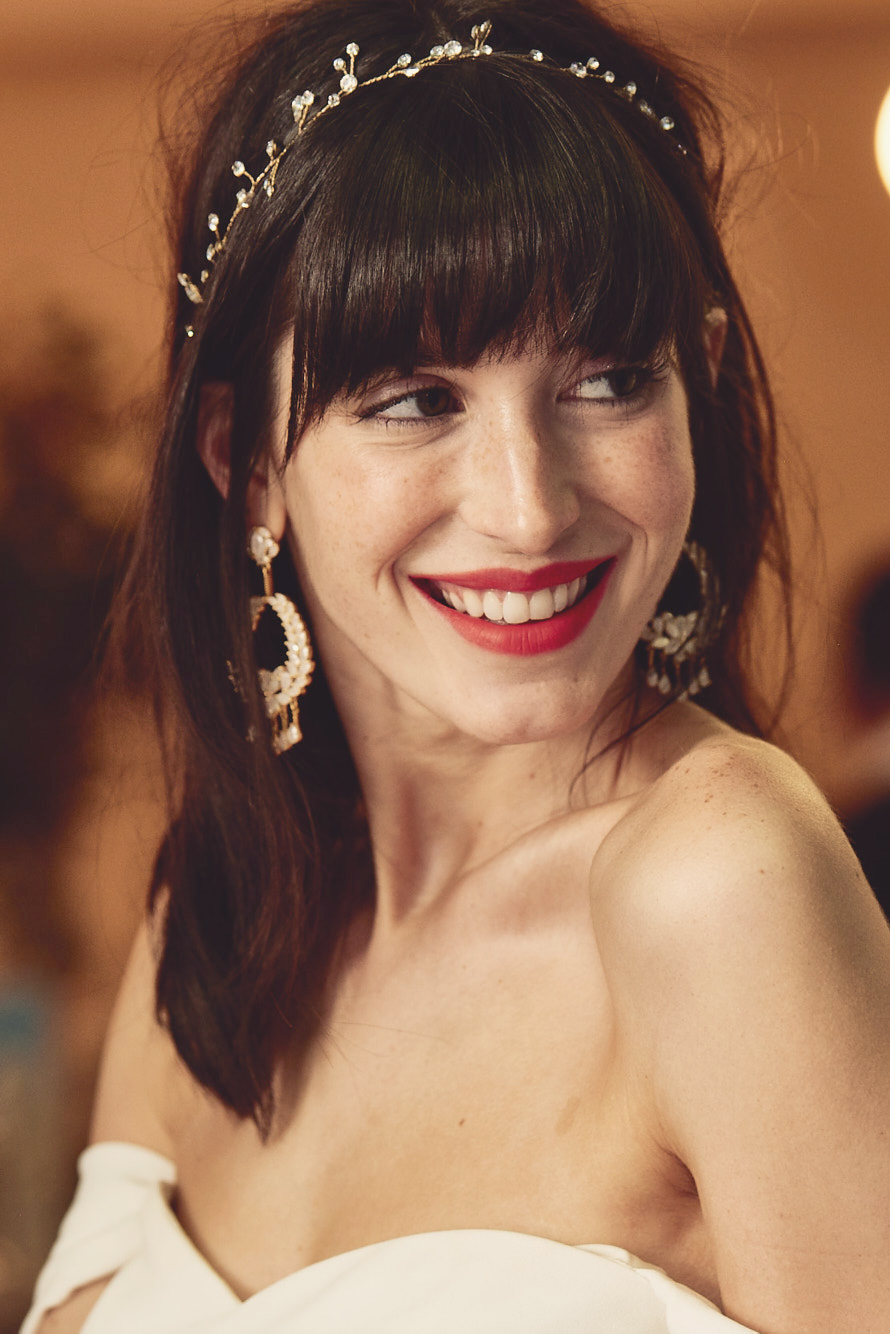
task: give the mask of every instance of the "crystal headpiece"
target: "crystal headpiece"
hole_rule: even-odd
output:
[[[352,41],[345,48],[346,58],[337,57],[332,66],[340,75],[339,92],[332,93],[318,106],[316,94],[308,90],[296,95],[291,102],[295,126],[281,145],[270,139],[266,146],[267,161],[254,176],[239,158],[232,166],[232,174],[246,183],[237,190],[235,208],[225,225],[217,213],[210,213],[207,220],[211,238],[206,250],[205,263],[197,281],[184,272],[177,274],[178,280],[189,300],[196,305],[202,304],[204,287],[209,279],[211,267],[225,248],[238,215],[250,207],[257,197],[273,195],[278,171],[282,161],[309,125],[339,105],[343,98],[360,89],[397,77],[412,78],[425,69],[447,62],[488,56],[494,53],[487,40],[491,31],[491,23],[483,20],[471,29],[473,46],[468,48],[455,39],[433,46],[428,55],[416,60],[409,54],[400,55],[393,65],[383,73],[360,81],[354,69],[360,47]],[[556,65],[538,49],[525,53],[498,52],[504,58],[534,63],[544,63],[580,78],[594,78],[611,87],[668,134],[674,131],[675,123],[671,116],[658,114],[647,101],[639,97],[636,82],[620,83],[612,70],[602,66],[595,55],[566,67]],[[687,149],[674,137],[676,150],[685,156]],[[190,338],[195,331],[189,324],[185,331]]]

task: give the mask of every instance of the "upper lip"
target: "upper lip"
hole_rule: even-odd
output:
[[[499,567],[455,573],[413,576],[414,579],[440,584],[451,584],[480,591],[491,590],[526,593],[567,583],[584,576],[611,558],[603,558],[551,563],[532,571],[521,571],[504,567]]]

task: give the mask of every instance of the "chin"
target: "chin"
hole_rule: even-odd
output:
[[[474,699],[472,708],[465,699],[450,716],[458,730],[484,744],[492,746],[508,746],[540,743],[580,733],[586,738],[601,714],[602,692],[591,692],[589,706],[579,708],[580,689],[567,691],[564,698],[557,698],[564,692],[555,692],[551,685],[546,691],[529,692],[533,698],[509,700],[510,690],[503,690],[495,700]]]

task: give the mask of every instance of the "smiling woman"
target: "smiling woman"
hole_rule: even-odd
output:
[[[497,0],[479,17],[461,0],[327,0],[281,11],[222,77],[174,195],[178,224],[167,411],[118,629],[152,664],[170,768],[170,818],[141,931],[112,1024],[79,1191],[39,1285],[25,1333],[56,1331],[485,1331],[634,1334],[860,1334],[889,1324],[890,932],[828,808],[793,762],[768,744],[748,676],[750,610],[760,568],[787,575],[769,385],[719,238],[720,116],[680,64],[575,0]]]

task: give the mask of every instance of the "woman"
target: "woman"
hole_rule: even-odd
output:
[[[745,672],[746,618],[760,561],[783,567],[770,398],[755,343],[718,239],[717,119],[704,95],[659,55],[573,0],[499,0],[480,15],[460,0],[352,0],[283,12],[233,70],[212,112],[181,201],[168,412],[129,594],[160,684],[173,813],[150,907],[113,1019],[79,1195],[43,1277],[26,1331],[620,1331],[631,1334],[880,1330],[889,1327],[890,935],[833,818],[802,772],[761,740]]]

